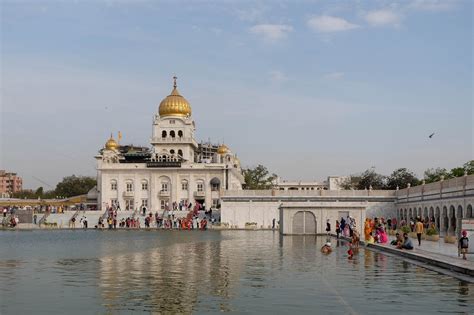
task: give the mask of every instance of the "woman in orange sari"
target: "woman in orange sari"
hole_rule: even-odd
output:
[[[368,218],[366,218],[364,226],[364,230],[365,240],[368,240],[370,238],[370,234],[372,231],[372,227],[371,220]]]

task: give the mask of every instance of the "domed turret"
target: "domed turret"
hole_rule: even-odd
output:
[[[219,146],[217,150],[217,153],[223,155],[221,154],[226,154],[230,152],[230,149],[224,144],[223,144]]]
[[[177,89],[177,85],[176,81],[177,77],[174,77],[174,83],[172,93],[162,100],[159,106],[159,115],[162,117],[171,116],[175,116],[186,117],[191,115],[191,107],[188,101],[181,95]]]
[[[112,134],[108,140],[105,145],[105,149],[110,150],[117,150],[119,148],[119,144],[114,140]]]

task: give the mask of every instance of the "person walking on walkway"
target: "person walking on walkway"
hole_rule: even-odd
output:
[[[421,246],[421,236],[424,230],[424,227],[422,222],[420,218],[418,216],[417,221],[417,222],[415,226],[415,230],[417,235],[418,243],[419,246]]]
[[[462,257],[465,261],[467,259],[466,256],[469,246],[469,240],[467,236],[467,231],[465,230],[462,231],[462,236],[459,240],[459,245],[460,253],[464,256]]]

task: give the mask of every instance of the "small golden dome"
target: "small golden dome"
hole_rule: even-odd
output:
[[[109,138],[104,147],[108,150],[117,150],[119,148],[119,144],[114,140],[112,135],[111,133],[110,140]]]
[[[220,154],[225,154],[230,152],[230,149],[224,144],[223,144],[219,146],[217,150],[217,153]]]
[[[176,81],[177,77],[174,77],[174,84],[172,92],[166,98],[162,100],[159,106],[159,114],[161,117],[168,116],[178,116],[185,117],[191,115],[191,108],[189,102],[181,95],[177,89],[177,85]]]

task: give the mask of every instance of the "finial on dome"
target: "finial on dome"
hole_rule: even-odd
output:
[[[177,76],[173,76],[174,84],[173,83],[174,88],[177,88]]]

